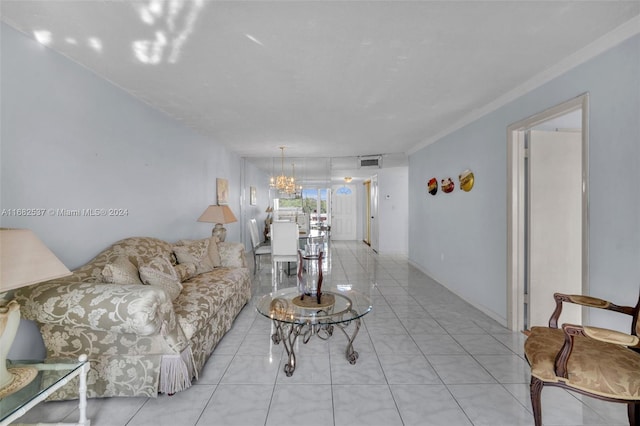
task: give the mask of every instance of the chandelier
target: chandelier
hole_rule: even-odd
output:
[[[281,174],[278,176],[270,178],[270,187],[275,188],[280,192],[284,192],[288,194],[292,194],[296,192],[295,179],[295,166],[292,164],[293,171],[292,176],[286,176],[284,172],[284,152],[285,146],[280,147],[281,153]]]

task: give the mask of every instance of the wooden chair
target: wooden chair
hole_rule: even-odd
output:
[[[260,265],[260,257],[264,255],[271,255],[271,247],[262,243],[259,238],[259,234],[256,219],[249,219],[248,225],[252,246],[252,250],[254,261],[254,275],[255,275]]]
[[[640,297],[634,307],[626,306],[619,306],[604,300],[588,296],[570,295],[555,293],[554,297],[556,302],[556,307],[549,321],[549,327],[533,327],[524,345],[526,358],[531,367],[530,393],[535,425],[542,426],[541,394],[543,386],[556,386],[582,394],[608,401],[628,404],[628,419],[631,426],[640,425],[640,347],[638,335],[640,331],[638,320]],[[631,333],[627,334],[616,331],[595,327],[565,324],[559,330],[558,323],[563,303],[571,303],[593,308],[603,309],[628,315],[632,317]]]

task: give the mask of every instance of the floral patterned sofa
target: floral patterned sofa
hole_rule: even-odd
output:
[[[70,276],[18,290],[15,295],[21,306],[23,316],[38,323],[47,351],[47,362],[74,359],[86,353],[92,363],[88,378],[88,397],[141,396],[155,397],[159,393],[171,394],[188,388],[199,373],[218,342],[230,328],[236,316],[251,297],[251,282],[243,244],[230,242],[219,242],[215,237],[172,244],[155,238],[133,237],[116,242]],[[72,383],[54,394],[51,399],[77,399],[77,386]]]

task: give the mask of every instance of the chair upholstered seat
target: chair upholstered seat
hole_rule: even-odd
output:
[[[633,400],[640,400],[640,357],[638,353],[623,346],[609,344],[582,336],[574,336],[574,347],[567,364],[568,379],[557,377],[554,370],[555,359],[564,343],[565,337],[563,330],[545,327],[532,327],[530,336],[525,343],[525,354],[532,367],[531,374],[544,382],[557,382],[562,381],[573,388],[581,390],[604,397]]]
[[[255,255],[262,255],[271,254],[271,247],[269,246],[260,246],[255,249]]]
[[[271,253],[273,268],[273,278],[277,281],[278,269],[279,264],[284,262],[291,263],[296,263],[298,260],[298,225],[294,222],[275,222],[271,224],[271,238],[272,240]]]
[[[260,266],[260,256],[267,255],[271,255],[272,251],[271,246],[263,244],[260,240],[256,219],[253,218],[248,221],[248,226],[251,240],[252,244],[252,250],[254,261],[254,273],[255,275]]]
[[[556,307],[549,320],[549,327],[533,326],[524,344],[525,357],[531,367],[530,394],[535,426],[542,426],[542,404],[541,393],[544,386],[559,387],[585,395],[607,401],[627,404],[629,426],[640,426],[640,325],[638,319],[640,308],[640,296],[635,306],[621,306],[594,296],[553,293]],[[581,306],[587,308],[611,311],[631,317],[631,332],[627,334],[617,330],[602,328],[596,326],[565,323],[558,327],[561,314],[565,303]]]

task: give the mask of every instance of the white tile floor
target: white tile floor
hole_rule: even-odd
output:
[[[216,348],[195,385],[173,396],[160,395],[156,398],[114,398],[89,400],[88,412],[92,426],[231,425],[351,425],[383,426],[402,425],[533,425],[529,399],[529,368],[523,357],[524,335],[509,331],[413,267],[403,257],[378,255],[360,242],[331,242],[325,286],[348,283],[361,288],[371,288],[374,308],[366,317],[354,344],[360,356],[355,365],[348,364],[344,356],[346,340],[339,332],[328,341],[313,338],[307,345],[297,342],[297,371],[289,378],[283,372],[285,353],[282,345],[272,345],[270,321],[255,312],[255,300],[272,289],[270,268],[266,261],[254,280],[254,297],[239,315],[233,327]],[[543,424],[548,425],[627,425],[626,406],[598,401],[554,388],[544,388],[543,393]],[[50,421],[74,421],[77,417],[76,402],[47,402],[39,405],[22,418],[21,422]],[[279,286],[295,285],[294,279]]]

